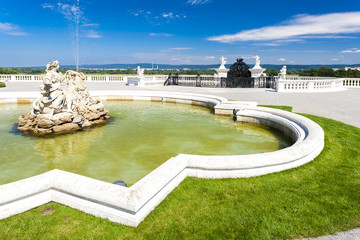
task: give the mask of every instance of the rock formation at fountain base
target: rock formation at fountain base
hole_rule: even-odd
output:
[[[83,115],[68,113],[67,112],[55,114],[51,116],[44,114],[40,114],[36,115],[31,113],[22,114],[18,120],[18,129],[21,133],[39,136],[54,134],[62,134],[71,133],[80,130],[89,128],[98,125],[106,124],[108,119],[110,118],[109,113],[105,109],[91,112],[87,112]]]

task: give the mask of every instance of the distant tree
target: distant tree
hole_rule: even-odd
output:
[[[346,78],[348,74],[346,73],[348,72],[343,69],[340,69],[335,71],[335,76],[339,78]]]
[[[302,70],[298,69],[288,69],[287,71],[287,75],[301,75],[299,74],[303,71]]]
[[[319,75],[319,76],[326,77],[335,77],[335,72],[332,68],[328,67],[320,67],[318,71]]]
[[[348,69],[347,72],[347,77],[352,78],[360,78],[360,71],[358,70],[354,70]]]
[[[317,69],[308,69],[306,70],[305,70],[298,75],[302,76],[319,76],[319,70]]]
[[[0,67],[0,74],[18,74],[18,72],[12,69],[8,69],[3,67]]]
[[[265,70],[265,72],[267,75],[268,76],[276,76],[280,73],[279,72],[278,70]]]

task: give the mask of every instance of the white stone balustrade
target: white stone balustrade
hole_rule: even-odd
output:
[[[284,80],[277,79],[277,92],[311,92],[334,91],[339,91],[344,90],[345,85],[343,84],[348,80],[343,78],[321,77],[310,77],[304,76],[306,77],[288,77]]]
[[[345,78],[343,82],[343,86],[347,88],[360,88],[360,78]]]
[[[345,78],[323,77],[314,77],[302,76],[300,77],[286,76],[286,80],[277,80],[277,92],[310,92],[333,91],[340,91],[349,88],[360,88],[360,78]],[[86,75],[86,82],[127,82],[129,78],[136,78],[136,76],[126,75]],[[0,74],[0,81],[5,82],[39,82],[43,80],[44,75],[8,75]],[[159,85],[163,84],[168,77],[167,75],[149,75],[145,76],[145,85],[157,84]],[[203,86],[207,86],[211,87],[220,84],[220,78],[217,78],[211,75],[199,76]],[[198,77],[194,75],[181,75],[177,78],[181,85],[188,86],[194,85]]]
[[[212,87],[219,86],[220,84],[221,78],[219,77],[215,77],[212,75],[201,75],[200,78],[201,86],[206,87]],[[178,80],[178,84],[182,86],[195,86],[198,79],[198,76],[192,75],[179,75],[177,79]]]
[[[8,75],[0,74],[0,81],[7,82],[38,82],[43,81],[43,77],[46,75],[19,75],[21,74]],[[86,77],[86,82],[126,82],[128,77],[130,77],[130,75],[85,75]],[[163,81],[163,82],[167,79],[168,75],[149,75],[144,78],[148,81]]]

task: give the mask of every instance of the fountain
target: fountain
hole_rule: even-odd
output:
[[[33,104],[33,109],[30,113],[22,114],[18,120],[18,130],[23,133],[39,136],[43,135],[60,134],[68,133],[87,128],[100,124],[106,123],[110,116],[108,112],[100,100],[96,100],[91,97],[85,83],[85,78],[84,74],[75,71],[69,70],[64,75],[58,71],[59,67],[58,61],[54,61],[47,64],[46,69],[46,75],[44,78],[43,83],[40,87],[42,96],[36,99]],[[61,83],[67,80],[68,89],[61,89]]]

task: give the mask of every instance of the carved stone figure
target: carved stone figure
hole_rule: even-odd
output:
[[[260,68],[260,58],[257,54],[255,57],[255,66],[253,67],[259,66]]]
[[[46,75],[44,78],[43,83],[40,87],[41,92],[42,96],[35,100],[33,104],[33,109],[32,114],[47,114],[50,116],[56,113],[61,112],[63,107],[65,103],[65,91],[60,87],[60,83],[64,81],[65,77],[59,71],[59,65],[58,61],[54,61],[47,64],[46,69]]]
[[[223,56],[219,59],[221,59],[221,64],[219,68],[220,69],[226,69],[225,65],[226,63],[226,59],[228,59],[223,57]]]
[[[280,71],[279,75],[278,73],[279,79],[280,80],[286,80],[286,72],[287,70],[285,64]]]
[[[141,69],[139,65],[137,68],[138,79],[139,78],[141,78],[139,79],[144,78],[144,69]]]
[[[18,130],[24,133],[28,133],[34,135],[38,135],[59,134],[71,132],[96,125],[105,123],[111,117],[100,100],[94,100],[90,95],[85,82],[85,74],[70,70],[64,75],[58,71],[59,67],[58,61],[54,61],[47,64],[46,73],[43,83],[40,87],[42,96],[35,100],[33,104],[33,110],[29,113],[21,115],[18,120]],[[62,89],[60,83],[67,81],[68,89]]]

